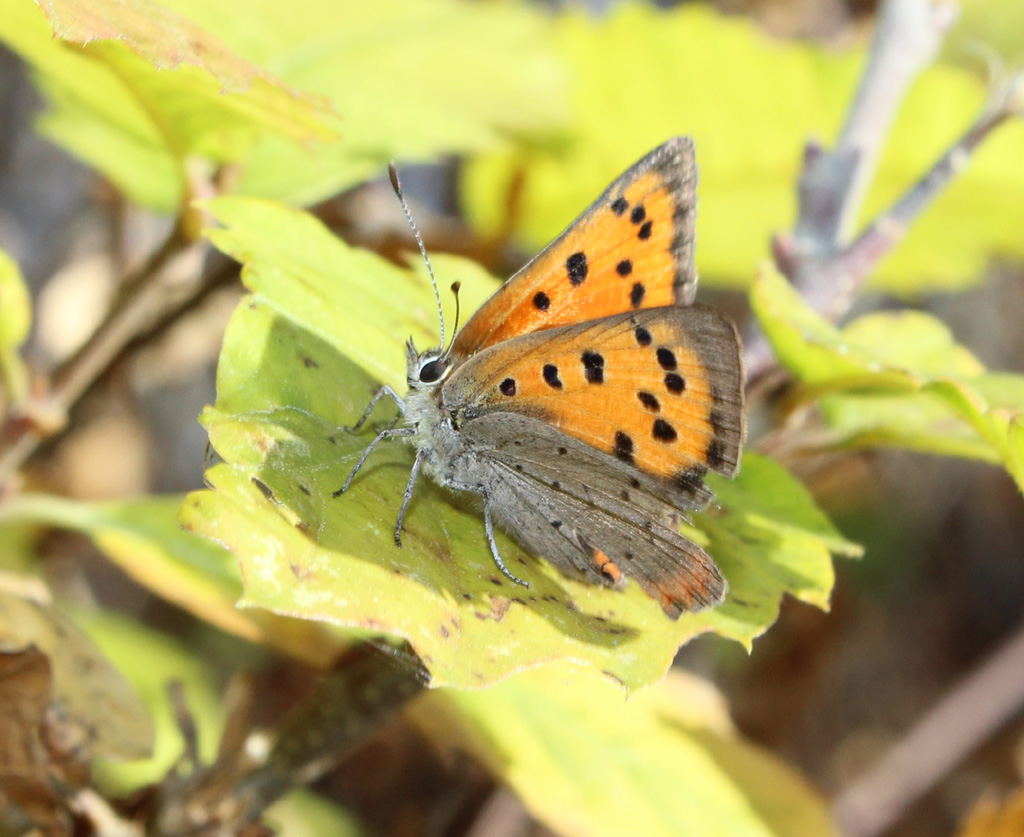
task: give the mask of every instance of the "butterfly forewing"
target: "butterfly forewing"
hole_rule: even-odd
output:
[[[686,487],[698,483],[707,469],[731,476],[738,468],[742,438],[742,376],[738,339],[733,326],[710,307],[697,305],[685,308],[675,306],[631,312],[518,337],[485,350],[457,369],[443,387],[442,402],[461,424],[496,411],[532,416],[643,473]]]
[[[627,311],[692,302],[697,283],[693,262],[696,174],[692,139],[676,137],[648,154],[617,179],[592,206],[550,245],[511,278],[467,322],[454,341],[452,356],[457,363],[482,349],[526,333]]]

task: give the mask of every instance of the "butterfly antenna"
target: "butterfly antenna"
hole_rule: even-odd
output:
[[[413,219],[408,205],[404,198],[395,161],[390,161],[388,168],[389,178],[393,189],[402,207],[427,268],[437,304],[440,328],[440,342],[439,349],[443,350],[445,345],[445,327],[441,300],[436,280],[423,240]]]
[[[458,328],[461,308],[460,303],[459,292],[461,288],[461,282],[457,281],[451,285],[451,290],[455,298],[456,307],[452,339],[444,353],[445,359],[450,353],[455,340],[455,336],[458,332]]]

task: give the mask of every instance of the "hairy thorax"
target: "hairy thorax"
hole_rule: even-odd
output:
[[[452,416],[440,404],[440,387],[410,387],[405,399],[405,422],[416,430],[410,441],[417,449],[425,452],[424,468],[429,475],[442,484],[446,484],[456,477],[459,461],[464,452],[465,444],[455,426]]]

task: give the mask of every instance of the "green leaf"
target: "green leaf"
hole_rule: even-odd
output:
[[[899,293],[915,293],[931,289],[954,290],[981,282],[987,262],[994,257],[1020,259],[1024,249],[1015,216],[1024,200],[1024,169],[1015,162],[1024,152],[1024,123],[1013,119],[991,135],[970,156],[964,170],[912,224],[905,239],[878,265],[872,276],[873,287]],[[864,221],[891,205],[971,125],[985,104],[990,88],[989,80],[950,66],[936,65],[923,74],[900,109],[879,164],[878,176],[865,204]]]
[[[1024,479],[1016,443],[1024,407],[1024,375],[986,373],[981,363],[966,349],[956,343],[947,326],[929,315],[911,311],[870,314],[839,330],[816,315],[781,276],[765,270],[752,291],[752,305],[781,363],[807,385],[803,398],[820,398],[822,410],[832,435],[831,444],[858,448],[892,445],[941,454],[963,456],[1003,465],[1024,491]]]
[[[0,376],[9,404],[20,404],[27,398],[29,387],[29,374],[20,354],[20,349],[29,332],[32,314],[30,296],[17,265],[0,249]]]
[[[243,281],[254,291],[256,300],[271,307],[286,319],[298,322],[323,341],[336,345],[370,374],[398,388],[405,382],[404,351],[400,336],[411,334],[421,346],[437,341],[438,323],[427,273],[414,274],[391,265],[368,252],[344,246],[311,215],[268,201],[225,197],[206,203],[207,210],[224,226],[207,232],[214,245],[244,265]],[[244,409],[250,396],[248,369],[240,369],[241,379],[234,378],[230,368],[220,374],[218,397],[228,399],[229,409]],[[452,278],[463,280],[462,298],[467,306],[476,305],[495,288],[494,281],[477,270],[459,270]],[[328,390],[316,394],[324,410],[331,404]],[[280,392],[279,402],[287,404],[300,393]],[[287,387],[290,382],[281,379],[276,386]]]
[[[508,135],[549,129],[562,123],[566,107],[564,73],[553,48],[547,14],[526,3],[468,3],[461,0],[390,0],[384,4],[349,0],[303,0],[297,5],[263,0],[257,32],[243,34],[256,44],[251,54],[290,83],[328,98],[344,117],[342,140],[310,150],[270,138],[253,149],[237,185],[240,193],[306,204],[322,199],[367,178],[381,175],[388,160],[432,161],[442,155],[483,151],[504,143]],[[246,0],[231,0],[249,30],[257,27]]]
[[[590,835],[669,835],[686,834],[775,837],[837,834],[824,803],[800,778],[773,757],[740,739],[732,728],[722,698],[708,683],[674,671],[659,687],[623,700],[620,692],[594,675],[578,676],[569,681],[558,667],[514,677],[487,691],[430,693],[412,706],[412,717],[440,747],[465,749],[515,792],[535,817],[556,833]]]
[[[358,820],[337,805],[304,788],[300,788],[291,792],[268,809],[262,819],[274,829],[275,833],[295,837],[322,837],[327,834],[333,837],[361,837],[368,834],[361,826]]]
[[[820,386],[854,386],[860,377],[876,387],[881,380],[893,387],[911,387],[931,377],[943,374],[961,377],[977,377],[985,369],[968,350],[956,344],[947,326],[928,314],[912,311],[872,314],[854,321],[841,331],[814,312],[787,281],[777,273],[765,268],[752,291],[752,305],[780,361],[803,381]]]
[[[1014,0],[961,0],[958,4],[959,17],[958,24],[950,34],[944,47],[944,52],[966,68],[981,76],[990,75],[993,68],[1002,69],[995,61],[1001,59],[1007,67],[1019,67],[1024,59],[1024,43],[1019,36],[1024,29],[1024,6]],[[999,53],[997,57],[990,54],[993,49]]]
[[[168,0],[162,6],[148,0],[40,0],[60,41],[52,39],[47,21],[28,0],[0,0],[0,37],[31,64],[51,106],[40,124],[47,135],[105,174],[132,199],[163,211],[180,210],[199,158],[233,167],[217,186],[248,194],[314,202],[377,173],[391,156],[425,161],[446,153],[483,150],[500,142],[507,132],[529,130],[556,122],[564,106],[560,70],[551,54],[542,14],[513,4],[481,5],[444,0],[396,0],[378,5],[351,0]]]
[[[647,4],[619,4],[602,19],[574,10],[553,19],[552,27],[570,76],[569,126],[557,140],[482,155],[467,167],[462,197],[469,217],[480,230],[494,235],[509,222],[527,247],[538,250],[595,199],[612,179],[647,151],[676,134],[694,135],[700,171],[697,264],[706,281],[736,287],[751,284],[772,234],[790,228],[796,211],[796,187],[803,147],[809,138],[831,138],[837,133],[863,64],[864,54],[777,41],[740,17],[722,17],[701,4],[684,4],[666,12]],[[877,286],[906,293],[934,286],[957,287],[974,282],[990,255],[1021,256],[1024,246],[1017,221],[1024,198],[1024,126],[1014,123],[987,140],[954,185],[926,213],[897,251],[879,267],[873,278]],[[878,181],[868,198],[871,211],[886,206],[906,189],[970,123],[986,97],[986,85],[963,71],[941,66],[927,71],[911,92],[880,161]],[[510,204],[518,208],[514,218],[504,217]]]
[[[223,711],[216,688],[216,673],[186,643],[125,616],[108,611],[77,611],[76,620],[140,695],[154,721],[156,730],[155,747],[151,758],[124,763],[102,760],[93,765],[97,783],[111,797],[130,793],[141,786],[161,780],[182,755],[183,743],[169,700],[167,689],[172,680],[182,683],[186,704],[198,730],[201,757],[209,764],[215,759],[223,720]]]
[[[132,2],[40,0],[46,19],[26,0],[0,0],[0,37],[34,67],[38,82],[52,105],[41,123],[44,132],[99,169],[135,200],[165,211],[177,208],[187,190],[186,159],[196,154],[220,163],[238,161],[259,135],[274,134],[297,142],[336,136],[336,119],[326,102],[290,87],[231,51],[224,43],[169,8],[146,0]]]
[[[43,494],[24,493],[11,498],[0,511],[0,522],[7,527],[37,524],[65,528],[87,534],[104,553],[139,584],[219,628],[253,642],[271,645],[315,666],[328,667],[344,643],[325,627],[257,611],[239,611],[235,606],[242,594],[235,559],[226,550],[181,529],[176,520],[183,499],[177,495],[119,502],[81,503]]]
[[[723,619],[731,619],[731,630],[725,630],[725,624],[715,626],[716,632],[739,639],[750,649],[750,642],[775,620],[782,591],[822,608],[827,609],[834,578],[831,555],[853,558],[862,556],[862,547],[844,538],[815,504],[809,493],[780,464],[747,451],[739,478],[730,481],[717,476],[709,476],[708,483],[716,495],[717,513],[710,512],[698,517],[698,525],[710,538],[709,550],[730,580],[731,591],[726,603],[714,612]]]
[[[722,486],[723,508],[697,520],[733,589],[729,600],[714,612],[689,615],[672,624],[635,584],[620,592],[571,582],[545,563],[538,563],[502,535],[497,539],[506,562],[531,582],[529,590],[515,586],[497,572],[487,547],[479,515],[423,479],[408,514],[401,550],[391,537],[412,462],[411,449],[401,445],[381,446],[345,496],[332,498],[373,435],[346,433],[382,381],[401,387],[404,361],[403,335],[412,332],[421,346],[436,342],[432,296],[426,279],[342,243],[308,215],[268,202],[231,198],[211,202],[208,209],[227,226],[211,234],[216,244],[244,263],[243,280],[252,292],[230,321],[218,370],[218,401],[201,419],[224,462],[207,473],[214,490],[191,494],[181,515],[185,526],[228,547],[241,563],[246,605],[407,638],[429,667],[435,684],[474,689],[555,660],[599,670],[632,689],[655,681],[664,673],[681,642],[710,629],[747,643],[774,620],[783,591],[824,605],[833,579],[829,551],[855,552],[816,511],[808,495],[779,467],[750,456],[736,486]],[[466,261],[437,259],[441,284],[459,277],[467,309],[493,291],[494,281]],[[377,417],[384,421],[393,411],[381,406]],[[758,505],[748,497],[775,497]]]
[[[0,643],[6,652],[33,646],[46,655],[53,676],[53,696],[62,713],[62,722],[74,730],[91,755],[119,759],[137,759],[147,756],[152,751],[154,734],[152,721],[140,698],[119,671],[84,634],[78,624],[53,605],[40,603],[0,590]],[[5,577],[4,588],[12,587],[11,580]]]

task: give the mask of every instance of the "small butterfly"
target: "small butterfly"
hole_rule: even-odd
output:
[[[716,605],[726,596],[727,582],[708,554],[677,531],[680,514],[706,506],[712,496],[702,479],[709,470],[732,477],[738,470],[744,433],[741,347],[734,325],[713,309],[693,302],[697,281],[693,258],[697,174],[692,139],[676,137],[650,152],[621,175],[575,222],[490,297],[445,347],[443,318],[440,346],[418,353],[410,338],[407,348],[408,393],[403,398],[386,385],[376,394],[353,430],[359,430],[383,396],[392,399],[401,411],[402,424],[380,430],[334,497],[345,491],[376,446],[385,439],[404,438],[417,450],[396,525],[395,540],[400,546],[403,519],[421,471],[448,489],[475,493],[482,498],[486,539],[497,567],[512,581],[525,584],[505,567],[493,534],[499,524],[533,554],[545,558],[567,576],[616,588],[630,577],[671,616]],[[392,184],[401,200],[401,187],[392,166]]]

